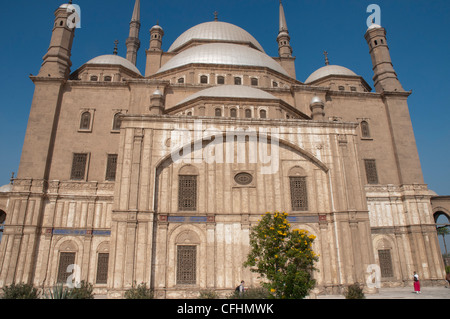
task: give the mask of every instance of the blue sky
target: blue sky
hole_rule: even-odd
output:
[[[323,51],[328,50],[330,63],[345,66],[362,76],[373,87],[371,61],[364,35],[366,30],[367,6],[373,2],[381,6],[381,24],[387,29],[391,55],[395,69],[404,88],[413,92],[408,101],[425,180],[429,187],[440,195],[450,195],[449,143],[450,137],[450,101],[447,95],[450,88],[449,36],[450,26],[450,0],[389,0],[383,1],[345,0],[283,0],[296,61],[297,77],[302,82],[314,71],[324,65]],[[3,1],[0,13],[0,36],[3,48],[0,52],[2,79],[0,87],[0,186],[8,183],[12,171],[17,173],[34,87],[28,76],[37,74],[49,44],[55,9],[63,2],[58,0],[34,1]],[[219,20],[236,24],[251,33],[261,44],[269,55],[277,56],[278,0],[190,0],[141,0],[141,47],[138,58],[138,67],[144,73],[145,53],[149,43],[149,30],[157,21],[164,28],[163,49],[167,50],[172,42],[184,31],[193,26],[214,19],[213,11],[219,11]],[[119,54],[125,56],[125,46],[134,0],[79,0],[73,2],[81,6],[81,29],[77,30],[72,53],[73,71],[92,58],[99,55],[112,53],[115,39],[120,41]]]

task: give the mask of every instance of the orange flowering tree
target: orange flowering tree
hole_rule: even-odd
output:
[[[251,249],[244,264],[245,267],[249,267],[252,272],[259,273],[264,280],[262,285],[267,289],[274,298],[285,299],[302,299],[308,295],[310,291],[315,285],[315,280],[311,277],[314,269],[314,263],[318,261],[318,257],[312,249],[313,242],[316,237],[305,230],[295,229],[291,230],[290,224],[287,218],[288,214],[276,212],[273,214],[268,211],[262,218],[256,226],[252,230],[250,237],[250,243]]]

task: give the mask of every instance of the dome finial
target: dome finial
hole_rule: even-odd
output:
[[[325,57],[325,65],[329,66],[327,65],[329,65],[328,53],[329,52],[325,51],[323,53]]]
[[[214,13],[214,21],[218,21],[218,13],[216,10]]]
[[[114,42],[115,47],[114,48],[113,54],[116,55],[118,54],[118,46],[119,42],[120,41],[116,40]]]

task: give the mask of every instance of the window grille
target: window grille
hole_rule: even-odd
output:
[[[256,78],[251,78],[251,85],[254,86],[258,86],[258,79]]]
[[[291,195],[292,211],[307,211],[308,209],[307,186],[306,181],[306,177],[290,177],[290,187]]]
[[[233,109],[230,110],[230,117],[237,117],[237,110],[233,108]]]
[[[388,250],[378,250],[379,261],[381,272],[381,276],[382,278],[386,278],[393,277],[394,276],[390,249],[386,249]]]
[[[179,211],[197,211],[197,176],[183,175],[179,175],[179,188],[178,205]]]
[[[196,261],[197,253],[197,246],[177,246],[177,284],[187,284],[189,285],[196,284],[196,271],[197,265]]]
[[[245,112],[245,117],[247,118],[251,118],[252,117],[252,113],[250,109],[246,109]]]
[[[87,154],[74,154],[73,157],[72,169],[71,174],[71,179],[74,180],[82,180],[85,178],[85,174],[87,161]]]
[[[218,76],[217,79],[217,84],[225,84],[225,78],[222,76]]]
[[[98,255],[97,272],[96,283],[99,284],[105,284],[107,283],[108,271],[109,253],[99,253]]]
[[[180,78],[177,80],[178,84],[184,84],[185,80],[184,82],[184,78]]]
[[[216,108],[218,109],[215,109],[215,116],[217,117],[221,117],[222,115],[222,110],[220,108]]]
[[[367,121],[362,121],[361,124],[361,133],[363,138],[370,138],[370,134],[369,125]]]
[[[209,83],[208,82],[208,77],[204,75],[200,77],[200,83],[205,84]]]
[[[108,181],[115,181],[116,177],[117,162],[118,156],[117,154],[108,154],[107,162],[106,179]]]
[[[57,280],[58,283],[66,283],[68,278],[72,273],[68,272],[67,271],[68,266],[75,264],[75,255],[77,255],[73,252],[61,252],[60,254],[60,258],[58,271]]]
[[[235,77],[234,80],[235,85],[242,85],[242,81],[241,77]]]
[[[378,178],[376,165],[376,161],[373,159],[366,159],[364,160],[366,173],[367,181],[368,184],[378,184]]]
[[[89,130],[90,128],[91,120],[91,116],[90,112],[84,112],[81,116],[80,126],[80,130]]]

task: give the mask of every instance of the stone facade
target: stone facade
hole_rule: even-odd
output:
[[[51,46],[38,75],[31,78],[36,86],[18,175],[13,184],[0,193],[0,212],[7,214],[0,248],[0,286],[22,281],[48,287],[60,280],[65,260],[80,266],[82,280],[94,283],[96,292],[118,299],[134,283],[147,282],[159,298],[196,297],[199,290],[209,288],[227,294],[244,278],[248,286],[258,286],[258,278],[242,265],[248,251],[250,229],[266,211],[286,211],[293,227],[305,229],[316,236],[314,249],[320,256],[315,275],[318,293],[335,293],[355,282],[366,284],[370,265],[380,265],[382,286],[409,285],[414,271],[420,273],[423,284],[443,284],[444,273],[430,199],[432,195],[424,183],[407,104],[409,93],[403,90],[392,67],[384,28],[375,25],[365,32],[374,68],[375,93],[363,78],[342,67],[326,65],[320,72],[320,76],[307,83],[297,81],[283,8],[280,4],[279,57],[270,58],[259,48],[256,40],[238,27],[217,21],[196,26],[194,31],[212,28],[219,30],[208,39],[196,32],[180,46],[169,52],[160,50],[164,34],[161,26],[152,27],[145,76],[134,67],[139,46],[140,4],[137,0],[130,27],[127,60],[114,55],[96,58],[70,73],[70,54],[75,30],[66,26],[68,4],[56,10]],[[302,182],[303,188],[294,188],[292,180]],[[302,208],[293,204],[299,198],[304,202]],[[230,39],[222,36],[221,31],[236,36]],[[56,45],[64,55],[53,54]],[[226,55],[222,50],[229,50],[236,55]]]

